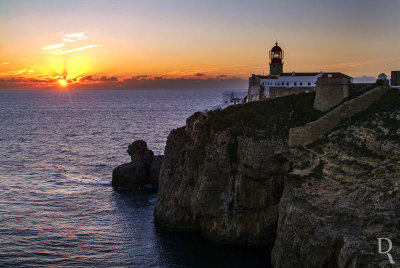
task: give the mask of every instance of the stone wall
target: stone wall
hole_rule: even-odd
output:
[[[333,107],[339,105],[343,100],[349,96],[349,85],[350,81],[348,78],[340,77],[329,77],[325,78],[321,77],[317,79],[316,91],[316,95],[314,105],[315,108],[321,111],[326,111]]]
[[[309,123],[304,126],[289,129],[289,146],[305,145],[323,137],[324,134],[330,131],[343,120],[352,116],[364,110],[369,107],[372,103],[381,97],[388,89],[388,87],[377,87],[365,93],[358,97],[348,101],[339,106],[332,111],[315,121]]]

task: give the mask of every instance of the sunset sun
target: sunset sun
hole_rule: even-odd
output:
[[[62,86],[66,86],[67,84],[66,80],[61,79],[60,81],[59,79],[59,84]]]

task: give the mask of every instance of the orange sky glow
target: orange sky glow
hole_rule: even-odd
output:
[[[383,72],[389,75],[391,70],[400,70],[400,17],[397,13],[400,9],[400,1],[371,1],[367,0],[329,1],[304,0],[268,1],[155,1],[73,1],[19,1],[0,1],[0,32],[2,36],[0,43],[0,88],[175,88],[246,88],[247,78],[253,73],[268,73],[268,51],[274,44],[276,38],[285,52],[284,71],[289,72],[339,71],[354,77],[374,77]]]

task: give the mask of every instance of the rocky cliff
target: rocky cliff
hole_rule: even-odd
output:
[[[365,110],[339,124],[322,138],[304,146],[288,147],[289,130],[320,118],[324,114],[313,109],[313,94],[305,94],[233,106],[221,111],[198,113],[188,119],[186,126],[172,131],[168,137],[164,161],[160,170],[158,199],[155,209],[155,222],[159,228],[174,231],[200,232],[207,238],[224,243],[266,247],[274,245],[272,259],[274,267],[350,267],[386,265],[388,256],[378,253],[377,237],[387,237],[393,240],[393,259],[400,261],[399,213],[400,209],[400,148],[399,144],[400,104],[400,92],[392,88]]]
[[[271,246],[275,239],[276,225],[278,217],[279,201],[283,191],[284,176],[290,168],[288,160],[289,151],[287,144],[289,129],[314,120],[323,114],[313,108],[313,93],[233,106],[221,111],[195,114],[187,120],[186,126],[172,131],[168,137],[163,164],[160,173],[158,198],[155,210],[155,221],[159,228],[178,231],[198,231],[210,239],[224,243],[258,246]]]
[[[329,135],[304,147],[300,146],[292,149],[292,155],[300,155],[293,164],[293,170],[286,176],[284,193],[280,203],[277,238],[272,253],[274,267],[390,267],[388,255],[378,253],[378,238],[390,238],[394,246],[390,252],[395,262],[400,263],[400,93],[398,89],[392,89],[366,110],[339,125]],[[385,240],[381,245],[384,252],[389,245]]]

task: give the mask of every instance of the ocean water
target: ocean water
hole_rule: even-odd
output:
[[[23,91],[19,90],[0,90],[0,266],[14,267],[61,266],[107,267],[255,267],[268,265],[265,251],[228,246],[216,245],[196,235],[179,235],[160,232],[153,224],[153,211],[156,200],[156,189],[148,188],[130,192],[115,191],[110,185],[113,167],[131,160],[126,153],[127,145],[137,139],[144,139],[156,154],[162,154],[168,133],[174,128],[183,126],[187,117],[197,111],[208,109],[222,102],[222,90],[90,90],[83,91],[53,90]]]

